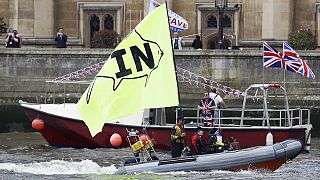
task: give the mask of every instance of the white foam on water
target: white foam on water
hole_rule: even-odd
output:
[[[37,162],[24,164],[14,163],[0,163],[0,169],[2,170],[6,170],[15,172],[20,173],[24,173],[39,174],[43,175],[64,174],[112,174],[118,169],[113,165],[106,167],[102,167],[100,166],[96,163],[91,160],[83,160],[79,162],[73,162],[61,160],[51,160],[53,161],[45,162]]]

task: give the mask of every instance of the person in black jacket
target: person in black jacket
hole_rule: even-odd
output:
[[[192,47],[194,47],[194,49],[202,49],[202,40],[201,42],[200,37],[201,36],[197,35],[194,40],[192,44]]]
[[[63,33],[63,28],[59,28],[58,33],[57,31],[57,36],[55,37],[56,47],[59,48],[66,48],[67,46],[66,47],[67,37],[68,36]]]
[[[8,48],[19,48],[20,46],[20,38],[17,31],[16,30],[12,30],[10,27],[8,30],[8,34],[7,34],[5,42],[5,46]]]
[[[212,129],[211,129],[209,133],[209,137],[206,145],[206,153],[209,154],[218,152],[222,152],[223,150],[224,145],[223,143],[218,141],[217,136],[217,134],[220,132],[216,129],[214,128]]]

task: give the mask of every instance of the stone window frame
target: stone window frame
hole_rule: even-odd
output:
[[[82,44],[86,47],[90,47],[90,37],[87,36],[90,35],[86,27],[88,22],[88,18],[87,16],[88,12],[93,12],[114,11],[114,31],[118,33],[120,36],[124,36],[125,28],[125,17],[126,3],[124,2],[95,2],[84,0],[76,0],[77,2],[77,10],[79,13],[79,24],[78,22],[79,30],[79,36]],[[103,18],[100,18],[100,27],[101,25],[101,19]],[[108,13],[103,13],[106,14]]]
[[[214,30],[215,31],[218,29],[208,28],[207,29],[206,21],[207,15],[212,14],[216,14],[216,16],[218,15],[219,11],[216,7],[215,9],[215,3],[206,3],[198,2],[200,3],[195,3],[196,7],[196,15],[195,19],[196,23],[196,28],[195,33],[201,34],[203,43],[204,44],[204,48],[206,48],[205,44],[207,43],[212,36],[211,36]],[[225,30],[225,34],[233,35],[236,39],[235,40],[237,46],[238,44],[238,40],[242,39],[241,38],[240,29],[240,25],[241,21],[240,12],[241,12],[243,7],[243,3],[241,2],[232,3],[228,3],[228,7],[229,8],[225,9],[224,14],[226,14],[230,15],[231,21],[231,27],[229,28],[224,28]]]
[[[206,25],[205,27],[209,29],[217,29],[218,27],[218,16],[217,18],[216,14],[208,14],[206,17],[205,21]],[[211,17],[215,18],[213,20],[215,19],[216,24],[214,25],[216,26],[210,27],[209,26],[209,18],[211,18]]]
[[[90,38],[92,38],[91,35],[92,37],[91,32],[91,21],[93,17],[98,17],[96,18],[100,21],[98,22],[99,32],[101,30],[100,26],[101,28],[101,21],[100,17],[97,13],[93,13],[88,16],[89,22],[89,24],[90,28],[89,26],[90,34]]]
[[[223,23],[224,21],[223,28],[229,29],[228,28],[232,29],[230,28],[233,28],[233,20],[234,22],[232,15],[225,13],[224,14],[224,19]],[[227,20],[226,22],[226,16],[229,20],[230,21],[227,23],[231,25],[227,27],[226,24]]]
[[[208,14],[205,18],[205,24],[206,22],[205,28],[210,29],[215,29],[219,28],[219,18],[217,14]],[[228,14],[229,13],[224,13],[224,15],[223,28],[228,29],[232,29],[233,27],[233,19],[232,15]],[[214,17],[216,21],[216,26],[212,27],[209,27],[209,18],[212,18],[210,17]],[[230,20],[228,22],[229,26],[226,26],[226,21],[227,23],[226,19]]]
[[[103,23],[104,21],[103,25],[103,29],[106,29],[106,19],[109,15],[111,17],[112,21],[112,29],[108,29],[108,30],[112,30],[115,31],[115,17],[110,13],[106,13],[103,17]]]

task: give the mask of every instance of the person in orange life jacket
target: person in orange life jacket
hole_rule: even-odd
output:
[[[214,113],[214,112],[215,106],[216,108],[214,100],[210,98],[208,93],[206,91],[204,94],[204,97],[200,100],[199,107],[201,111],[201,115],[206,118],[205,119],[205,120],[207,119],[211,119],[208,121],[209,125],[213,126],[213,121],[212,117]]]
[[[183,138],[186,135],[183,128],[183,123],[184,123],[183,119],[179,118],[178,118],[175,125],[171,130],[171,152],[172,158],[179,157],[181,156],[184,144],[184,142]]]
[[[206,145],[206,153],[209,154],[214,153],[221,152],[223,151],[224,143],[218,141],[217,136],[219,132],[217,129],[213,128],[214,129],[211,129],[209,133],[209,137]]]
[[[194,155],[200,155],[205,153],[205,147],[206,143],[203,137],[202,138],[203,134],[203,131],[201,127],[197,127],[194,134],[191,139],[191,148],[190,146],[191,154]]]

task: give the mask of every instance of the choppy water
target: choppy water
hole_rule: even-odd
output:
[[[301,154],[295,159],[282,166],[274,172],[259,170],[249,170],[237,172],[223,171],[197,172],[181,172],[154,174],[152,173],[132,175],[111,175],[116,171],[118,166],[123,163],[122,157],[131,157],[131,152],[128,148],[118,149],[92,149],[55,148],[48,145],[39,133],[22,133],[0,133],[0,179],[8,180],[27,179],[106,179],[174,179],[229,179],[319,179],[318,174],[320,170],[320,138],[312,138],[312,151],[308,154]],[[170,156],[168,152],[157,152],[161,158],[166,158]]]

